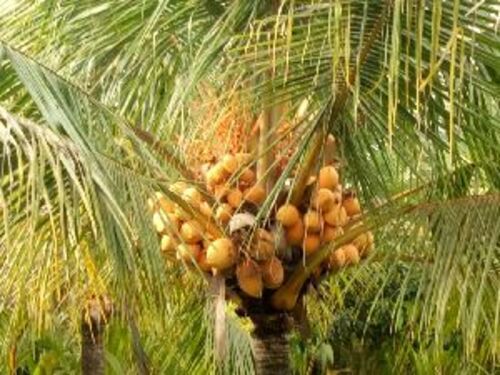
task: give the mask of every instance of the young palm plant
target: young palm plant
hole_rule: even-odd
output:
[[[474,364],[491,373],[498,365],[500,135],[498,2],[387,0],[383,1],[16,1],[2,10],[0,30],[1,210],[3,222],[0,230],[2,352],[11,353],[11,370],[15,370],[15,349],[20,336],[52,327],[54,314],[68,316],[64,328],[77,333],[82,308],[91,295],[111,295],[117,316],[130,328],[133,349],[126,360],[136,362],[138,371],[200,373],[207,369],[249,374],[253,369],[241,326],[232,325],[239,316],[248,316],[252,322],[253,355],[257,374],[291,373],[288,335],[293,325],[304,325],[308,309],[316,324],[327,326],[343,284],[382,288],[393,267],[404,262],[409,280],[418,268],[420,279],[407,328],[424,346],[433,337],[436,359],[443,347],[443,339],[453,326],[464,342],[460,353],[464,368]],[[353,214],[341,220],[317,215],[318,226],[307,210],[329,204],[329,196]],[[201,285],[209,286],[210,319],[200,318]],[[340,250],[357,264],[357,251],[367,258],[360,267],[338,268]],[[376,236],[376,253],[367,253],[359,238]],[[291,237],[289,229],[306,215],[302,223],[309,229]],[[394,367],[407,370],[409,346]],[[217,354],[210,350],[199,354],[206,337],[213,341]],[[325,240],[325,221],[338,229]],[[326,189],[327,203],[320,203],[318,186]],[[393,315],[397,325],[402,304],[395,303]],[[359,214],[351,191],[366,209]],[[336,190],[340,173],[343,192]],[[213,323],[214,334],[205,329]]]

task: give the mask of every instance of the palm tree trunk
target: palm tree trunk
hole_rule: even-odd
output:
[[[82,370],[82,375],[104,375],[105,371],[104,350],[103,342],[104,328],[104,323],[102,319],[95,320],[91,318],[89,319],[82,319],[81,329],[82,341],[81,366]]]
[[[272,375],[276,374],[283,375],[287,375],[291,374],[290,357],[289,345],[287,335],[290,330],[289,318],[284,314],[271,315],[263,314],[256,316],[250,316],[255,325],[255,329],[252,335],[252,346],[254,357],[256,375]]]

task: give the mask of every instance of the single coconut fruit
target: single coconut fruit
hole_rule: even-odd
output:
[[[316,252],[319,248],[321,243],[320,236],[316,234],[312,234],[308,233],[304,239],[303,244],[303,249],[306,255],[307,256],[311,255]]]
[[[239,287],[246,294],[251,297],[256,298],[261,298],[263,289],[262,273],[259,267],[255,262],[250,259],[248,259],[238,265],[236,269],[236,275]]]
[[[262,228],[258,228],[256,231],[256,238],[262,240],[274,243],[274,237],[272,233]]]
[[[346,265],[355,265],[359,263],[360,261],[360,255],[358,249],[354,246],[355,245],[349,244],[342,247],[346,257]]]
[[[339,248],[331,253],[328,260],[328,267],[332,269],[337,270],[343,267],[346,263],[346,255],[343,248]]]
[[[322,217],[319,213],[319,212],[314,210],[310,210],[305,214],[304,215],[304,222],[305,228],[307,232],[318,232],[321,230],[322,224]]]
[[[228,238],[219,238],[214,241],[208,246],[207,251],[207,261],[210,266],[220,271],[228,268],[234,265],[236,258],[236,251],[234,247],[233,242]]]
[[[349,217],[354,216],[361,213],[361,208],[359,202],[357,198],[353,196],[347,196],[349,197],[345,197],[342,203],[343,206],[346,212],[346,213]]]
[[[261,239],[257,239],[251,246],[249,251],[251,256],[255,259],[259,261],[267,260],[274,256],[275,252],[275,248],[274,243]]]
[[[254,184],[256,180],[256,176],[254,172],[249,168],[244,168],[239,176],[239,182],[243,184],[244,185],[249,186]]]
[[[245,190],[244,199],[247,201],[252,203],[256,205],[260,205],[264,201],[266,196],[266,192],[263,186],[257,184]]]
[[[339,176],[337,170],[332,166],[326,166],[322,168],[321,167],[319,174],[318,182],[319,188],[324,188],[333,190],[338,184],[339,180]]]
[[[223,156],[221,160],[221,164],[225,170],[228,174],[233,174],[238,168],[238,161],[236,157],[230,154],[227,154]]]
[[[221,185],[215,185],[213,188],[213,193],[215,198],[220,201],[226,197],[230,190],[227,185],[223,184]]]
[[[284,280],[284,271],[283,266],[280,260],[276,257],[272,257],[272,258],[268,260],[261,265],[262,275],[263,282],[265,287],[269,289],[276,289],[281,286]]]
[[[162,196],[158,198],[158,204],[159,206],[164,212],[169,213],[173,212],[175,208],[175,204],[169,201],[166,197]]]
[[[361,258],[366,258],[370,253],[373,248],[374,240],[373,233],[370,231],[361,234],[353,240],[353,244],[359,251]]]
[[[211,272],[212,268],[212,267],[208,262],[207,258],[207,254],[205,250],[202,250],[199,255],[197,263],[198,263],[198,265],[203,272],[207,272],[207,273]]]
[[[334,206],[331,210],[325,213],[324,213],[323,217],[325,222],[329,225],[338,227],[346,224],[348,220],[348,218],[344,208],[341,206]]]
[[[202,202],[199,207],[200,211],[204,216],[211,217],[213,213],[213,212],[212,208],[208,202]]]
[[[233,212],[233,211],[232,207],[228,204],[224,203],[225,204],[222,204],[217,208],[215,216],[217,221],[224,225],[228,224],[231,219]]]
[[[250,162],[251,160],[251,154],[249,153],[237,153],[234,155],[238,163],[238,166],[242,166]]]
[[[167,228],[167,220],[168,220],[163,212],[159,211],[158,211],[153,214],[152,219],[153,225],[155,229],[158,234],[161,234],[165,232]]]
[[[320,188],[314,196],[313,201],[313,207],[320,211],[325,212],[330,211],[333,207],[339,203],[338,197],[335,193],[328,189],[324,188]]]
[[[327,243],[332,241],[341,236],[344,232],[342,228],[340,227],[333,227],[329,225],[325,225],[323,229],[323,234],[322,238],[323,242]]]
[[[218,184],[220,184],[226,180],[228,176],[228,174],[224,167],[221,163],[217,163],[211,168],[207,171],[206,176],[206,182],[208,186],[212,186],[212,187]]]
[[[161,251],[167,253],[174,253],[176,249],[177,244],[176,243],[171,236],[167,235],[163,235],[161,238],[160,245]]]
[[[278,209],[276,216],[276,218],[283,226],[288,227],[294,226],[300,219],[300,214],[298,210],[294,205],[290,204],[285,204]]]
[[[182,224],[180,230],[180,234],[182,238],[185,242],[189,244],[193,244],[198,242],[202,240],[203,235],[201,227],[196,221],[191,220]]]
[[[293,226],[289,227],[286,228],[286,240],[288,244],[297,246],[302,244],[304,236],[305,230],[303,222],[299,219]]]
[[[187,202],[193,206],[197,206],[203,201],[203,197],[201,193],[196,189],[192,187],[188,187],[182,194],[182,198]]]
[[[226,199],[229,205],[236,209],[236,208],[240,207],[241,203],[243,199],[243,194],[239,189],[235,188],[230,190],[229,189],[228,195],[227,193]]]
[[[189,186],[186,182],[182,181],[178,181],[176,182],[170,186],[170,191],[171,191],[178,195],[181,195]]]
[[[191,262],[195,262],[197,261],[202,250],[201,251],[201,246],[198,244],[190,244],[182,243],[177,246],[177,254],[178,258],[188,263],[189,265]]]

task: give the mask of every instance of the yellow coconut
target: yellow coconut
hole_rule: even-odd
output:
[[[269,289],[275,289],[282,285],[284,278],[284,271],[283,266],[280,260],[276,257],[272,257],[272,258],[268,260],[261,265],[262,275],[263,282],[265,287]]]
[[[360,261],[360,255],[358,249],[354,246],[355,245],[349,244],[342,247],[346,257],[346,265],[355,265],[359,263]]]
[[[224,203],[225,204],[222,204],[217,208],[215,216],[217,221],[224,225],[228,224],[231,219],[233,212],[233,211],[232,207],[228,204]]]
[[[341,236],[344,232],[342,228],[340,227],[334,227],[329,225],[325,225],[323,229],[322,238],[323,242],[326,243],[330,242]]]
[[[361,208],[359,202],[357,198],[353,196],[349,196],[344,199],[342,203],[347,215],[350,217],[361,213]]]
[[[177,217],[178,220],[183,221],[187,221],[191,219],[191,214],[183,209],[181,206],[176,205],[175,209],[173,214]]]
[[[226,197],[230,190],[227,185],[223,184],[221,185],[215,185],[212,190],[215,198],[220,201],[224,199]]]
[[[189,264],[192,262],[197,262],[198,259],[201,252],[201,246],[198,244],[192,244],[182,243],[177,246],[177,256]]]
[[[328,259],[328,267],[332,269],[337,270],[345,266],[346,262],[346,255],[343,248],[339,248],[331,253]]]
[[[221,163],[217,163],[211,168],[207,171],[206,176],[206,181],[208,186],[214,186],[222,183],[228,178],[228,174],[224,167]]]
[[[255,298],[261,298],[263,289],[262,273],[258,265],[253,261],[248,259],[238,265],[236,269],[236,274],[238,285],[243,292],[249,296]]]
[[[202,202],[199,208],[201,213],[206,216],[210,218],[213,214],[213,212],[212,208],[208,202]]]
[[[188,188],[182,192],[182,198],[187,202],[193,206],[199,206],[199,204],[203,201],[203,197],[201,193],[195,188],[194,187],[190,187]]]
[[[249,186],[254,184],[256,180],[256,176],[254,172],[249,168],[244,168],[239,176],[239,182],[243,184],[244,185]]]
[[[168,220],[164,213],[160,211],[158,211],[153,214],[152,219],[153,225],[155,229],[158,234],[161,234],[165,232],[167,228],[167,220]]]
[[[212,267],[220,271],[228,268],[234,265],[237,257],[236,251],[234,247],[233,242],[228,238],[223,237],[215,240],[208,246],[207,251],[207,263]]]
[[[231,207],[236,208],[234,209],[239,208],[243,200],[243,194],[239,189],[235,188],[230,190],[229,191],[226,197],[227,202]]]
[[[297,246],[302,244],[304,236],[305,229],[302,220],[299,219],[293,226],[289,227],[286,228],[286,232],[285,234],[287,243],[291,245],[293,245]]]
[[[197,263],[201,270],[205,272],[211,272],[212,268],[212,267],[208,262],[207,258],[207,254],[205,250],[202,250],[199,255]]]
[[[373,233],[370,231],[361,234],[353,240],[353,244],[359,251],[361,258],[366,258],[370,253],[373,248],[374,240]]]
[[[175,206],[175,205],[173,202],[169,201],[164,197],[162,197],[158,199],[158,204],[159,206],[164,212],[169,213],[174,212]]]
[[[325,188],[320,188],[315,194],[313,198],[313,202],[312,203],[314,208],[320,211],[325,212],[331,210],[334,206],[339,204],[339,197],[335,193],[330,190]]]
[[[233,174],[238,168],[238,162],[237,158],[233,155],[229,154],[225,154],[222,158],[220,163],[228,174]]]
[[[180,234],[182,238],[185,242],[189,244],[193,244],[198,242],[202,240],[203,234],[202,228],[199,223],[193,220],[189,220],[191,221],[184,222],[181,226],[180,230]]]
[[[329,225],[334,226],[343,226],[347,223],[348,219],[347,215],[343,206],[334,206],[331,210],[325,213],[324,213],[323,217],[325,222]]]
[[[172,236],[168,235],[163,235],[161,238],[160,245],[161,251],[167,253],[174,253],[177,245]]]
[[[335,189],[338,184],[339,180],[339,176],[337,170],[332,166],[326,166],[320,169],[318,181],[319,188]]]
[[[315,233],[320,231],[322,226],[322,221],[323,221],[322,217],[318,211],[314,210],[310,210],[304,215],[304,219],[303,219],[306,231]]]
[[[247,201],[252,203],[256,205],[258,205],[262,204],[266,197],[266,192],[263,186],[259,184],[257,184],[245,190],[244,199]]]
[[[307,233],[304,239],[303,244],[303,249],[307,257],[308,256],[314,254],[319,248],[321,244],[321,240],[319,235],[315,234]]]
[[[249,163],[251,160],[251,154],[249,153],[237,153],[234,155],[238,163],[238,166],[242,166]]]
[[[298,210],[294,205],[290,204],[285,204],[279,208],[276,214],[276,218],[283,226],[287,227],[291,227],[295,225],[300,219],[300,214]]]
[[[180,229],[181,222],[179,218],[177,217],[175,213],[167,213],[166,215],[167,221],[166,221],[168,226],[173,229],[178,230]]]

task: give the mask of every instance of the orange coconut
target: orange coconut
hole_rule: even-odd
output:
[[[346,255],[343,248],[339,248],[331,253],[328,259],[328,267],[332,269],[337,270],[345,266],[346,262]]]
[[[322,238],[323,242],[327,243],[332,241],[341,236],[344,232],[342,228],[340,227],[334,227],[329,225],[325,225],[323,229]]]
[[[261,265],[262,275],[263,282],[265,287],[269,289],[275,289],[282,285],[284,278],[284,271],[283,266],[280,260],[276,257],[272,257],[272,258],[268,260]]]
[[[299,220],[293,226],[289,227],[286,228],[286,232],[285,234],[287,243],[291,245],[301,245],[303,241],[305,230],[304,225],[301,219],[299,217]]]
[[[217,239],[210,244],[207,249],[207,261],[210,266],[218,270],[223,270],[233,266],[236,260],[237,254],[232,241],[228,238],[223,237],[218,239]]]
[[[262,296],[263,286],[262,273],[259,266],[253,260],[247,259],[238,265],[236,269],[236,274],[238,285],[243,292],[249,296],[255,298],[259,298]]]
[[[215,216],[218,221],[224,225],[226,225],[231,219],[233,212],[233,211],[232,207],[228,204],[224,203],[225,204],[222,204],[217,208]]]
[[[291,227],[295,225],[300,219],[300,214],[298,210],[294,205],[290,204],[285,204],[279,208],[276,214],[276,218],[283,226],[287,227]]]
[[[202,240],[203,234],[200,224],[193,220],[189,220],[191,221],[184,222],[181,226],[180,230],[180,234],[182,238],[185,242],[189,244],[193,244],[198,242]]]
[[[243,194],[239,189],[235,188],[230,190],[229,191],[226,197],[227,203],[232,207],[236,209],[236,208],[240,207],[241,203],[243,200]]]
[[[331,166],[326,166],[320,169],[318,181],[319,188],[325,188],[333,190],[338,185],[339,179],[339,175],[335,167]]]
[[[201,246],[198,244],[192,244],[182,243],[177,246],[177,256],[189,264],[193,262],[196,262],[199,257],[201,250]]]
[[[266,197],[266,192],[263,186],[259,184],[257,184],[245,190],[244,199],[247,201],[252,203],[256,205],[258,205],[262,204]]]
[[[316,252],[319,248],[321,244],[321,240],[319,235],[315,234],[307,233],[304,239],[303,244],[303,249],[305,253],[307,256],[311,255]]]
[[[346,257],[346,265],[355,265],[359,263],[360,261],[360,255],[358,249],[353,244],[349,244],[342,247]]]
[[[322,224],[323,219],[319,212],[315,210],[310,210],[305,214],[304,215],[304,219],[303,219],[306,231],[309,232],[318,232],[321,230]]]
[[[236,157],[230,154],[225,154],[222,158],[220,163],[228,174],[230,175],[234,173],[238,168],[238,161]]]
[[[346,212],[346,213],[349,217],[354,216],[361,213],[361,209],[359,201],[356,197],[352,196],[347,196],[349,197],[345,197],[342,203],[343,206]]]

